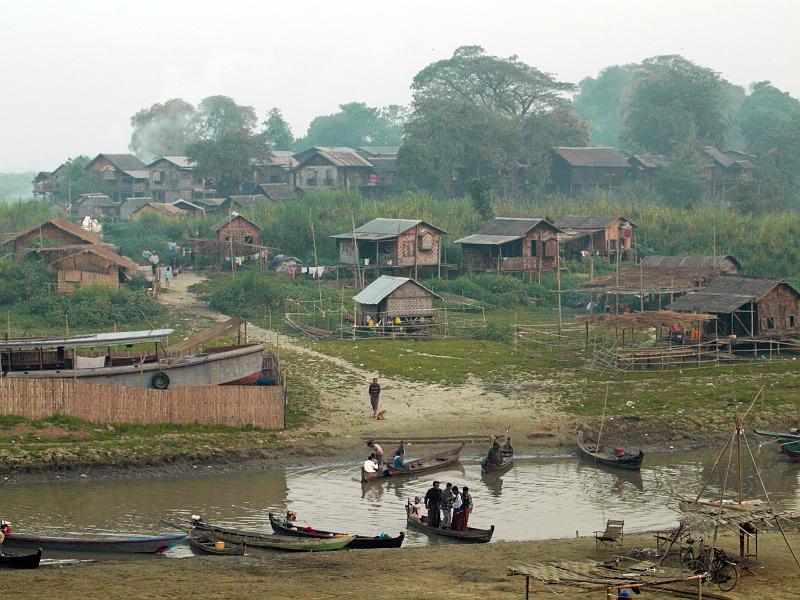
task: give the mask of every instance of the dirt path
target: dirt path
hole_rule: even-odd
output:
[[[467,385],[449,386],[390,378],[344,359],[319,352],[291,337],[248,323],[248,336],[276,349],[303,385],[314,386],[321,403],[313,424],[300,431],[305,434],[323,433],[340,439],[343,445],[353,445],[365,436],[374,435],[381,439],[473,438],[482,442],[490,432],[503,433],[510,424],[512,434],[523,446],[531,435],[540,444],[542,428],[552,428],[556,434],[564,421],[556,412],[557,404],[547,396],[546,387],[536,382],[505,386],[472,380]],[[169,291],[160,296],[160,301],[201,317],[222,321],[229,317],[210,308],[187,289],[204,278],[193,273],[184,273],[172,282]],[[386,410],[386,419],[381,421],[372,420],[366,389],[371,379],[378,376],[382,385],[381,408]]]

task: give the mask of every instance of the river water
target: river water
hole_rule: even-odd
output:
[[[13,522],[16,532],[56,535],[131,534],[167,531],[161,520],[186,521],[191,514],[199,514],[208,522],[218,522],[246,529],[269,531],[268,512],[296,511],[300,520],[318,528],[375,535],[382,531],[393,536],[405,528],[404,502],[416,495],[424,495],[433,477],[388,479],[361,485],[359,467],[349,464],[330,464],[322,466],[287,467],[258,472],[188,476],[126,481],[87,480],[41,484],[6,485],[0,492],[0,516]],[[624,518],[626,532],[671,527],[677,522],[676,495],[692,496],[705,481],[714,458],[714,452],[674,453],[646,456],[641,475],[599,468],[574,456],[515,458],[515,466],[503,476],[482,477],[477,457],[465,457],[459,465],[435,474],[436,479],[470,487],[475,507],[469,525],[484,528],[495,524],[494,540],[529,540],[590,535],[610,518]],[[800,464],[791,463],[770,445],[754,452],[772,501],[781,509],[800,508]],[[745,465],[745,497],[763,498],[754,469]],[[446,543],[408,530],[406,545]],[[718,495],[721,482],[710,485],[705,495]],[[731,469],[729,489],[735,485],[735,468]],[[179,548],[173,555],[184,556],[187,551]],[[728,457],[721,462],[723,471]]]

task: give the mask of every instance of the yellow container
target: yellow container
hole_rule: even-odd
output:
[[[215,542],[215,549],[219,551],[221,551],[225,549],[225,542],[223,541],[218,541],[220,540],[216,541]]]

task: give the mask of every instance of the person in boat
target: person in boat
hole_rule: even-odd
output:
[[[374,453],[371,453],[368,458],[364,461],[363,465],[363,469],[365,473],[377,473],[379,466],[376,462]]]
[[[4,541],[6,536],[12,533],[11,527],[11,523],[4,520],[0,522],[0,545],[2,545]],[[2,551],[0,549],[0,555],[2,555]]]
[[[379,465],[383,464],[384,452],[382,446],[370,439],[366,444],[371,450],[374,454],[375,462]]]
[[[459,508],[454,510],[451,529],[459,531],[468,531],[468,521],[473,507],[472,498],[469,492],[469,488],[465,486],[460,495],[460,503]]]
[[[396,469],[405,469],[405,461],[402,455],[396,453],[393,458],[392,463],[392,467]]]
[[[394,456],[400,456],[403,458],[405,457],[405,453],[404,442],[405,441],[401,440],[398,447],[394,452]]]
[[[510,456],[514,454],[514,450],[511,442],[511,438],[507,436],[506,441],[501,448],[503,456]]]
[[[616,447],[614,451],[615,457],[618,459],[623,459],[625,455],[625,451],[623,447]]]
[[[453,506],[455,496],[453,492],[453,484],[448,482],[445,487],[442,493],[442,527],[448,529],[451,525]]]
[[[439,481],[434,481],[431,487],[426,494],[424,499],[424,503],[428,513],[427,523],[429,526],[439,528],[441,521],[441,515],[440,513],[442,497],[442,492]]]
[[[499,465],[503,463],[503,456],[501,446],[499,442],[496,437],[492,437],[491,446],[485,460],[486,464],[495,465]]]
[[[424,505],[421,500],[419,496],[416,496],[413,503],[413,505],[409,499],[409,504],[411,508],[410,513],[411,518],[417,521],[421,522],[423,514],[422,512]]]

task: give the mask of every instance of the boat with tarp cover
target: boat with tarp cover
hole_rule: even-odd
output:
[[[94,383],[161,389],[190,386],[254,383],[261,376],[264,346],[257,344],[237,344],[205,349],[200,352],[175,352],[165,345],[174,329],[153,329],[148,330],[109,332],[70,336],[7,338],[0,339],[0,365],[3,377],[33,379],[70,379]]]

